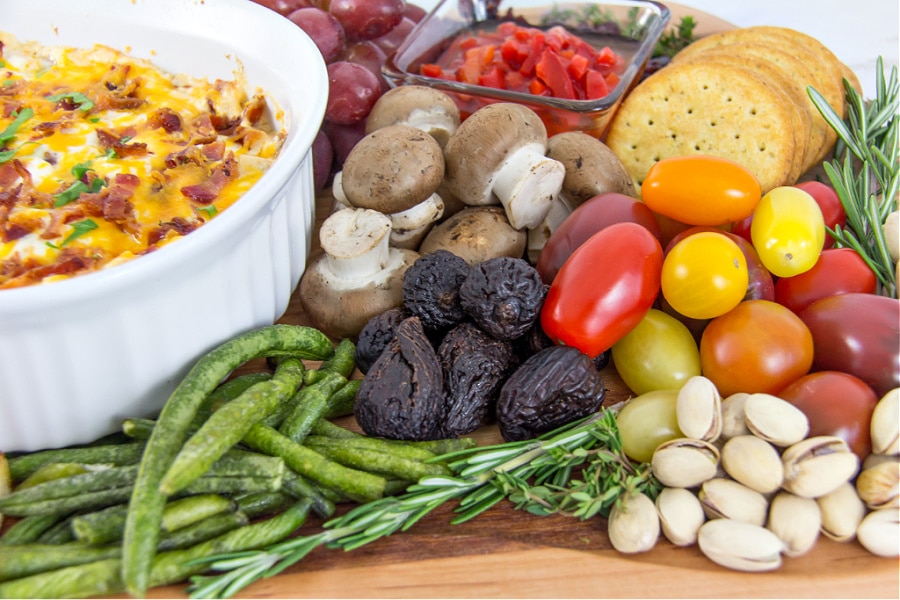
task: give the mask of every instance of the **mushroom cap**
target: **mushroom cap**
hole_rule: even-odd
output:
[[[516,150],[528,145],[540,146],[541,154],[546,147],[547,134],[545,125],[534,111],[522,105],[511,103],[493,103],[480,108],[463,121],[444,147],[446,185],[455,196],[469,205],[482,205],[496,203],[496,198],[492,198],[491,189],[495,173]]]
[[[636,197],[635,187],[632,179],[619,158],[604,142],[586,133],[578,131],[558,133],[548,139],[547,146],[547,156],[563,163],[566,172],[561,193],[573,204],[572,208],[601,193],[614,192]]]
[[[356,207],[373,209],[385,213],[394,213],[409,209],[434,193],[444,177],[445,168],[442,150],[434,138],[421,130],[411,126],[399,124],[385,127],[368,134],[354,146],[343,165],[341,180],[342,189],[349,202]]]
[[[446,250],[463,258],[471,265],[498,256],[522,257],[525,250],[527,235],[525,231],[516,229],[511,226],[503,208],[499,206],[476,206],[463,209],[432,228],[419,247],[419,253],[424,255],[440,249]]]
[[[461,119],[458,106],[448,94],[427,86],[415,85],[403,85],[389,90],[378,99],[366,119],[366,134],[390,125],[404,124],[416,127],[433,136],[442,148],[450,136],[459,126]]]

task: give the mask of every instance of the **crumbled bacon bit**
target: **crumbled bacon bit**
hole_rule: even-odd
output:
[[[192,200],[201,204],[207,205],[213,202],[228,182],[238,177],[239,173],[238,164],[233,154],[229,152],[223,161],[219,163],[214,167],[207,180],[199,184],[185,186],[181,188],[182,194]]]
[[[148,118],[148,127],[155,129],[161,128],[169,133],[181,131],[183,126],[181,116],[171,108],[165,107],[155,111]]]

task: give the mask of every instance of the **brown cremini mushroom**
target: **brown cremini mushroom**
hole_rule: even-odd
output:
[[[446,168],[446,185],[461,201],[472,206],[500,203],[504,207],[510,224],[517,229],[531,228],[539,224],[545,217],[554,198],[558,196],[565,174],[565,167],[559,162],[546,156],[547,135],[545,126],[536,113],[523,105],[511,103],[494,103],[482,107],[466,119],[448,141],[444,149]]]
[[[315,326],[334,339],[347,338],[355,339],[371,317],[402,304],[403,275],[419,256],[415,251],[389,247],[390,221],[388,215],[369,209],[350,208],[337,211],[325,219],[318,232],[322,253],[308,265],[299,285],[300,300],[304,310]]]
[[[411,85],[403,85],[392,89],[381,96],[370,111],[366,121],[366,134],[390,125],[403,124],[417,128],[431,135],[442,148],[461,123],[459,108],[450,96],[436,89],[425,86]]]
[[[446,250],[463,258],[471,265],[499,256],[522,257],[526,243],[526,233],[511,226],[503,209],[498,206],[476,206],[466,208],[451,216],[431,229],[419,246],[419,253],[425,255],[440,249]]]

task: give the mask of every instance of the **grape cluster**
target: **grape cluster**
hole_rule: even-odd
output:
[[[373,105],[389,86],[381,72],[381,67],[426,12],[422,7],[403,0],[253,0],[258,3],[286,17],[306,32],[319,49],[326,63],[329,77],[329,94],[324,121],[312,147],[316,191],[323,189],[334,173],[340,170],[348,153],[365,134],[365,121]]]

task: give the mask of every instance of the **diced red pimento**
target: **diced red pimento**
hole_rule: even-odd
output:
[[[421,65],[420,72],[425,76],[447,79],[499,89],[506,89],[539,95],[570,99],[598,99],[606,96],[620,79],[616,70],[622,67],[622,59],[609,46],[597,50],[584,40],[560,26],[551,27],[545,31],[511,22],[503,22],[492,32],[466,33],[455,39],[436,62]]]

